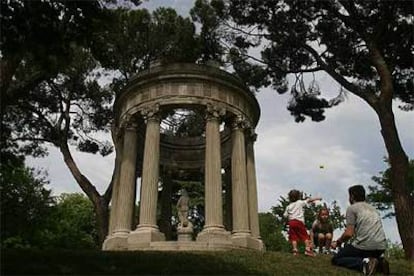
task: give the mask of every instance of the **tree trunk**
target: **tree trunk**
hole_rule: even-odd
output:
[[[103,196],[99,198],[99,203],[97,204],[94,203],[94,207],[96,216],[96,227],[99,241],[99,245],[102,245],[108,233],[109,215],[109,206],[108,201],[105,200]]]
[[[409,164],[408,158],[403,149],[399,138],[392,109],[384,107],[380,107],[377,111],[381,126],[381,131],[388,154],[388,156],[391,168],[391,187],[398,228],[402,242],[406,258],[413,260],[414,258],[414,200],[410,193],[408,180]]]
[[[65,162],[71,173],[81,188],[92,202],[93,204],[96,216],[96,224],[99,243],[102,244],[107,234],[108,229],[109,215],[109,200],[99,194],[96,189],[92,184],[80,171],[73,159],[67,144],[63,142],[60,146],[60,150],[63,155]]]
[[[375,41],[368,41],[367,45],[371,55],[371,60],[377,71],[380,81],[380,94],[377,101],[371,103],[378,116],[381,127],[381,132],[388,154],[391,171],[391,188],[397,223],[406,258],[414,260],[414,201],[413,197],[410,193],[408,182],[409,163],[408,158],[402,147],[398,134],[392,109],[392,102],[394,95],[393,79],[391,71],[384,58],[380,49]]]

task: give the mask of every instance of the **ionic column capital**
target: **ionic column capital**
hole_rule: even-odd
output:
[[[218,120],[226,114],[226,112],[225,108],[215,105],[211,104],[207,104],[206,111],[206,119],[209,120]]]
[[[121,121],[119,125],[120,126],[118,126],[114,124],[112,127],[112,131],[115,131],[115,133],[117,136],[121,136],[122,135],[124,130],[137,130],[138,126],[137,118],[131,114],[127,114]]]
[[[141,110],[141,114],[146,121],[160,121],[161,118],[159,104],[154,104],[154,105],[146,107],[145,108]]]
[[[248,128],[246,131],[246,140],[249,142],[254,143],[257,139],[257,134],[253,128]]]
[[[131,121],[127,121],[124,125],[124,129],[128,131],[137,131],[138,127],[138,123],[134,120],[129,120]]]
[[[231,126],[233,130],[236,129],[249,129],[251,125],[250,121],[244,116],[245,115],[240,114],[233,118],[233,119],[231,123]]]

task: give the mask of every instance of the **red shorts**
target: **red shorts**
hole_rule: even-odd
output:
[[[305,226],[303,222],[298,220],[292,220],[288,222],[289,228],[288,234],[289,236],[289,241],[302,241],[309,240],[310,238],[307,231]]]

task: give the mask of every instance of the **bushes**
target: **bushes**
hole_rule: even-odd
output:
[[[271,251],[275,251],[290,252],[290,246],[288,242],[282,233],[283,227],[277,220],[275,216],[271,213],[259,213],[260,233],[262,240],[265,244],[266,250]]]
[[[392,243],[389,239],[387,242],[387,248],[385,252],[385,254],[387,258],[400,259],[405,259],[405,256],[403,248],[401,244],[399,243]]]

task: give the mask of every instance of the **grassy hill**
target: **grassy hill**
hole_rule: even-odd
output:
[[[294,257],[290,254],[278,252],[233,251],[223,252],[112,252],[90,251],[44,251],[22,250],[4,250],[1,255],[1,275],[143,275],[270,275],[360,275],[360,273],[345,269],[332,266],[330,262],[330,257],[325,255],[319,255],[313,258],[302,256]],[[403,260],[389,260],[392,275],[414,275],[413,263]]]

